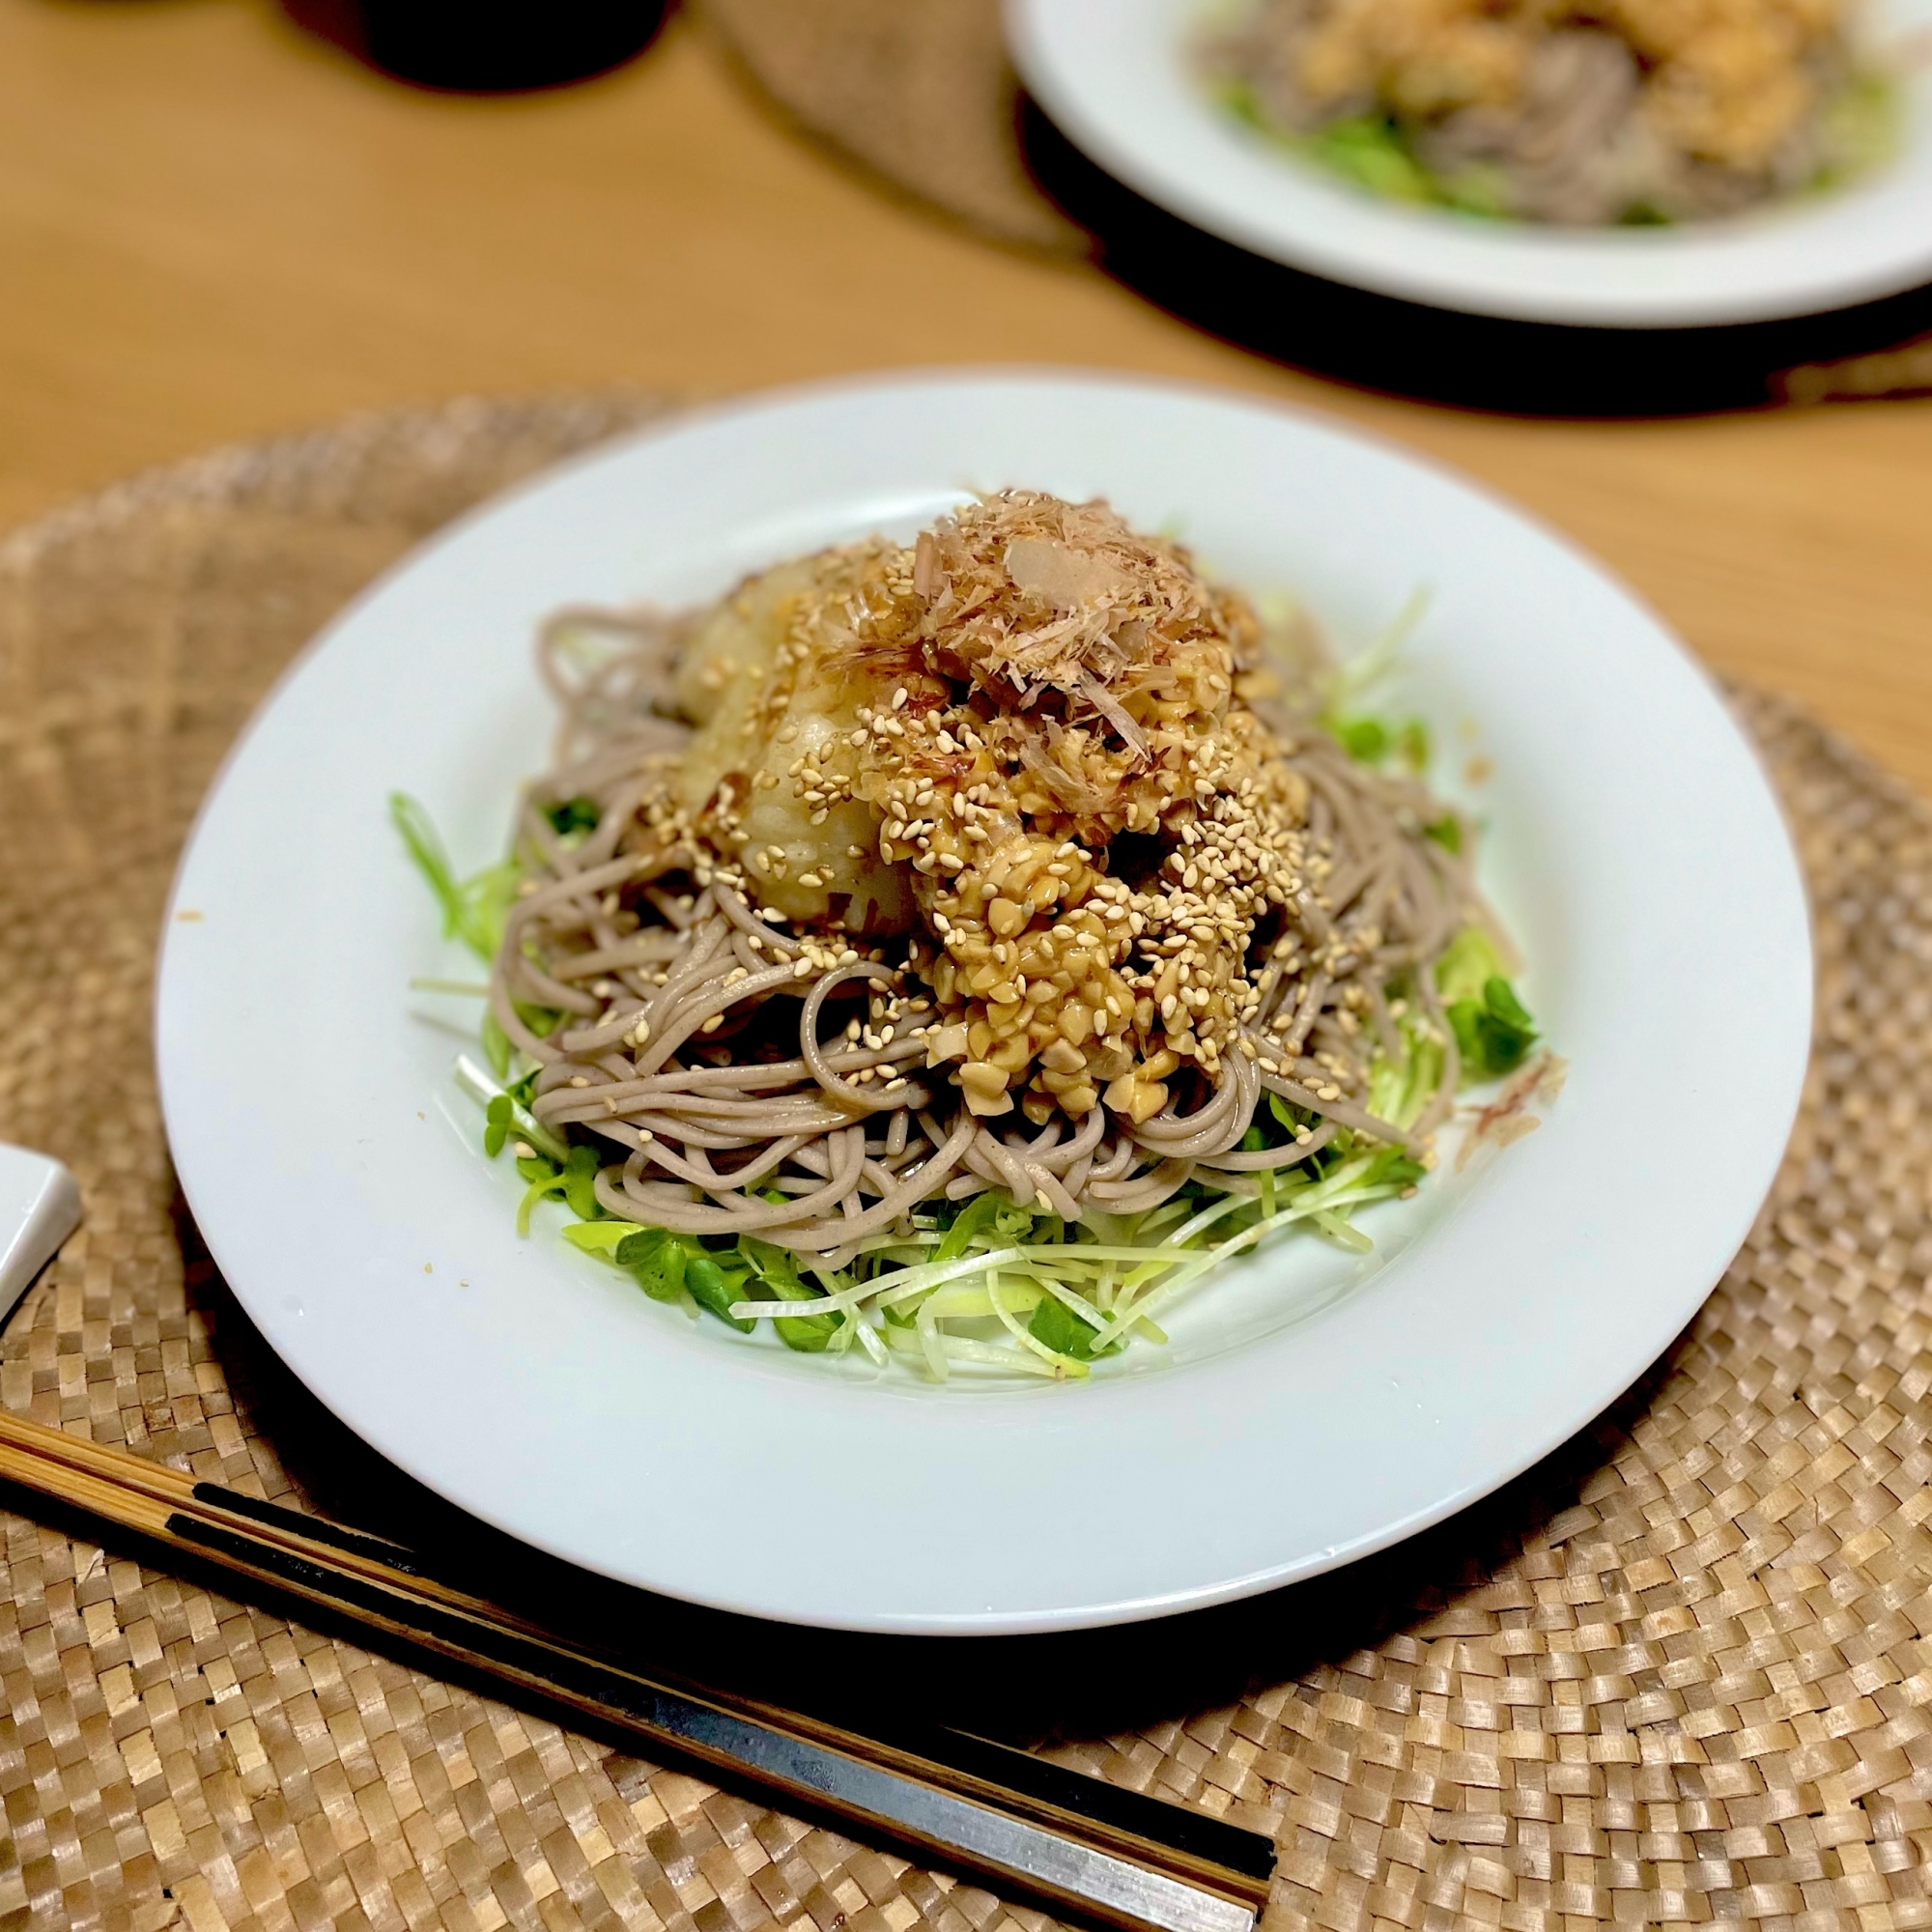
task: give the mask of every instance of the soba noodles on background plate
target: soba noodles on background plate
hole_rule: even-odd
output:
[[[486,1071],[465,1061],[493,1156],[509,1145],[526,1184],[521,1214],[556,1196],[572,1214],[564,1237],[634,1273],[645,1292],[748,1331],[766,1317],[794,1350],[900,1357],[941,1380],[960,1366],[1074,1378],[1135,1339],[1162,1341],[1158,1309],[1222,1263],[1291,1228],[1365,1249],[1355,1211],[1422,1184],[1463,1086],[1515,1075],[1481,1120],[1506,1137],[1559,1074],[1510,983],[1510,947],[1473,883],[1475,825],[1430,794],[1424,731],[1357,715],[1305,619],[1266,627],[1244,596],[1205,580],[1179,545],[1132,531],[1108,507],[1011,490],[968,504],[905,546],[878,537],[777,565],[696,612],[562,611],[545,629],[540,661],[563,712],[554,769],[526,787],[509,860],[458,884],[420,808],[396,799],[397,820],[444,901],[449,925],[492,961]]]
[[[1362,185],[1399,198],[1448,205],[1471,213],[1571,224],[1670,221],[1720,215],[1852,177],[1879,160],[1890,146],[1894,101],[1883,75],[1858,45],[1853,0],[1256,0],[1220,15],[1200,45],[1203,69],[1233,110]]]

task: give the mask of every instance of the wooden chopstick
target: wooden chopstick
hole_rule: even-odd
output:
[[[683,1756],[1091,1920],[1157,1932],[1251,1932],[1266,1899],[1275,1848],[1261,1834],[1050,1765],[1026,1753],[950,1730],[892,1740],[852,1730],[827,1719],[651,1670],[570,1639],[433,1575],[424,1559],[395,1544],[239,1494],[154,1462],[0,1412],[0,1479],[170,1551],[347,1619],[413,1653],[427,1655],[662,1750]]]

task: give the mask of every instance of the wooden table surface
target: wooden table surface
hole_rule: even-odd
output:
[[[580,89],[505,100],[435,97],[384,81],[298,29],[268,0],[0,0],[0,526],[130,470],[219,441],[464,390],[509,392],[622,383],[696,396],[880,366],[991,360],[1096,364],[1206,380],[1332,410],[1465,469],[1530,505],[1626,575],[1711,664],[1796,696],[1932,793],[1932,403],[1887,403],[1659,423],[1574,424],[1488,417],[1364,395],[1276,367],[1191,331],[1088,269],[1008,253],[889,198],[780,126],[696,25],[678,24],[631,68]]]

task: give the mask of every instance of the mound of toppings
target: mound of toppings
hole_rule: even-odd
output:
[[[1842,25],[1843,0],[1606,0],[1579,6],[1557,0],[1519,0],[1500,6],[1470,0],[1331,0],[1300,10],[1309,22],[1296,50],[1295,75],[1312,99],[1330,103],[1369,97],[1386,100],[1403,112],[1426,118],[1478,105],[1506,106],[1522,97],[1539,43],[1554,31],[1601,32],[1624,42],[1646,78],[1644,109],[1673,143],[1695,155],[1740,168],[1761,167],[1815,103],[1818,89],[1804,63]]]
[[[928,985],[937,1009],[925,1031],[928,1067],[949,1066],[975,1115],[1083,1116],[1101,1104],[1139,1124],[1170,1104],[1177,1075],[1190,1066],[1215,1084],[1243,1040],[1285,908],[1326,866],[1306,844],[1307,787],[1249,701],[1260,628],[1244,601],[1207,582],[1179,546],[1134,532],[1107,506],[1009,491],[969,505],[903,548],[877,540],[827,553],[747,583],[696,636],[680,670],[679,696],[701,725],[678,769],[680,827],[716,855],[721,876],[836,958],[856,939],[897,956]]]

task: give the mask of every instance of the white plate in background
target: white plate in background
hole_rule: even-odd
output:
[[[858,1629],[965,1634],[1072,1628],[1204,1605],[1321,1571],[1444,1517],[1548,1453],[1629,1384],[1690,1317],[1747,1234],[1783,1147],[1806,1057],[1810,980],[1804,902],[1767,781],[1710,685],[1652,617],[1587,557],[1472,486],[1335,425],[1220,392],[1068,375],[966,374],[883,378],[752,399],[617,441],[484,506],[413,554],[335,620],[287,674],[230,758],[196,825],[175,887],[157,996],[160,1078],[175,1164],[212,1252],[253,1321],[318,1396],[392,1461],[458,1504],[557,1555],[655,1591],[764,1616]],[[1431,592],[1403,692],[1456,763],[1478,748],[1490,764],[1484,869],[1526,951],[1525,996],[1572,1073],[1540,1132],[1371,1215],[1372,1263],[1293,1242],[1193,1299],[1169,1358],[1138,1349],[1088,1385],[946,1388],[743,1343],[714,1321],[694,1325],[539,1226],[516,1237],[514,1176],[480,1153],[478,1118],[448,1077],[457,1041],[408,989],[412,975],[476,971],[442,950],[434,908],[385,816],[393,787],[424,800],[466,867],[500,852],[519,781],[542,767],[550,717],[530,659],[535,623],[563,603],[696,600],[774,559],[881,526],[908,531],[970,489],[1012,484],[1109,497],[1135,523],[1179,529],[1223,576],[1262,590],[1292,583],[1346,641],[1373,637],[1420,584]]]
[[[1193,225],[1266,258],[1351,286],[1450,310],[1539,322],[1637,328],[1751,323],[1822,313],[1900,292],[1932,279],[1932,80],[1922,69],[1901,75],[1901,152],[1885,167],[1832,192],[1802,196],[1732,218],[1662,227],[1577,229],[1501,221],[1388,201],[1333,177],[1241,124],[1212,101],[1191,66],[1190,45],[1204,14],[1198,0],[1005,0],[1009,40],[1027,87],[1068,139],[1115,178]],[[1898,45],[1932,29],[1932,0],[1883,0],[1874,8],[1873,40]]]

